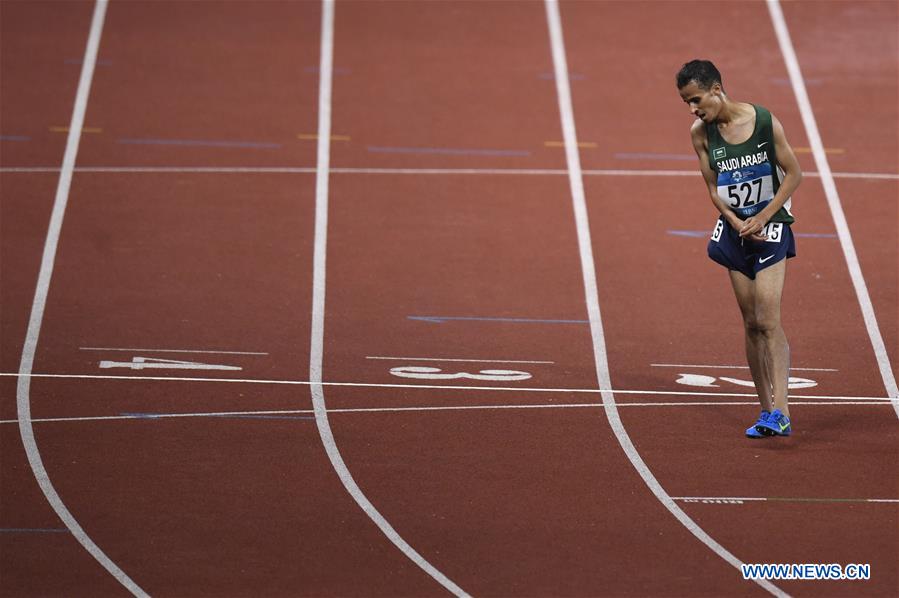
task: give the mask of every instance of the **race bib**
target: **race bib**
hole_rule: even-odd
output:
[[[719,242],[724,228],[724,223],[723,218],[719,217],[717,221],[711,237],[711,241]]]
[[[762,230],[760,234],[764,235],[766,237],[765,241],[767,242],[780,243],[783,237],[783,223],[768,223]]]
[[[771,200],[774,196],[774,190],[771,163],[765,162],[760,164],[732,170],[718,174],[718,197],[727,204],[729,208],[742,218],[747,218],[760,212]]]

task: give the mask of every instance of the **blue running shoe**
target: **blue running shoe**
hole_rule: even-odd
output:
[[[766,436],[791,436],[791,423],[789,417],[783,414],[779,409],[775,409],[768,417],[765,421],[760,421],[754,426],[757,432]]]
[[[765,437],[765,435],[757,431],[756,427],[761,424],[767,421],[770,415],[770,411],[762,410],[758,419],[757,422],[748,428],[747,428],[745,433],[746,437],[756,439]]]

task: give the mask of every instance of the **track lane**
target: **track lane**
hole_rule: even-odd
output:
[[[24,166],[59,166],[65,149],[66,133],[50,127],[67,128],[72,114],[72,102],[77,86],[85,44],[90,26],[93,3],[88,1],[49,2],[3,2],[0,9],[0,124],[0,163],[3,167]]]
[[[899,221],[899,186],[898,181],[869,181],[862,185],[860,181],[844,181],[839,186],[844,207],[859,255],[859,260],[868,288],[894,374],[899,377],[899,316],[895,307],[899,302],[899,253],[895,244],[888,241],[895,236],[895,222]]]
[[[0,474],[0,530],[0,569],[3,579],[3,595],[15,596],[79,594],[76,588],[93,588],[93,592],[102,592],[110,596],[130,595],[86,552],[65,527],[42,494],[30,468],[16,425],[5,424],[0,427],[0,452],[2,456]],[[0,381],[0,393],[4,397],[16,397],[16,379],[5,378]],[[14,528],[33,531],[13,532]],[[9,415],[15,419],[15,406]]]
[[[800,500],[730,505],[680,502],[681,506],[717,539],[748,563],[870,563],[875,573],[868,582],[776,582],[791,595],[845,595],[847,591],[866,596],[888,596],[894,575],[896,504],[846,504],[839,499],[878,498],[898,499],[894,480],[895,459],[884,456],[884,446],[898,442],[889,404],[861,408],[838,405],[795,408],[810,425],[836,430],[847,416],[864,421],[870,433],[865,439],[849,439],[839,434],[800,430],[791,438],[778,443],[745,443],[732,432],[743,428],[747,406],[658,407],[651,411],[622,409],[622,416],[644,458],[672,496],[753,497],[795,498]],[[747,531],[762,525],[767,531],[763,542],[754,542]],[[685,435],[682,431],[700,420],[706,428],[703,434]],[[677,446],[677,464],[672,463],[672,446]],[[733,448],[724,447],[721,439],[733,440]],[[772,463],[781,475],[772,478]],[[815,502],[834,498],[833,502]]]
[[[695,592],[711,594],[733,576],[729,565],[707,561],[701,552],[687,547],[672,559],[669,542],[685,544],[688,534],[679,526],[644,515],[658,509],[656,501],[644,491],[629,464],[616,456],[617,444],[610,432],[602,429],[602,414],[597,410],[559,410],[548,418],[544,411],[505,411],[372,414],[361,421],[350,415],[332,414],[337,439],[359,483],[408,539],[471,592],[487,594],[591,594],[615,588],[616,596]],[[654,563],[651,571],[634,566],[635,537],[652,537],[654,542],[639,542],[642,557]],[[630,508],[645,514],[638,517],[622,513],[620,497],[626,496]],[[703,580],[682,573],[703,566]],[[617,583],[627,577],[628,584]]]
[[[335,338],[326,351],[326,379],[391,383],[411,381],[389,374],[392,368],[408,366],[436,367],[447,373],[476,373],[483,369],[504,369],[529,372],[536,377],[524,383],[529,386],[568,387],[574,374],[591,375],[579,357],[590,348],[586,320],[576,297],[559,290],[577,285],[576,270],[555,266],[573,250],[573,226],[557,196],[563,181],[546,179],[521,181],[492,177],[353,177],[334,177],[332,184],[331,234],[329,244],[329,315],[326,332]],[[417,362],[404,360],[369,360],[367,356],[382,356],[500,360],[496,363]],[[410,319],[429,316],[472,317],[486,320],[435,320]],[[555,361],[551,364],[504,364],[501,360]],[[515,318],[565,321],[561,323],[508,321]],[[453,384],[485,383],[462,378]],[[545,342],[534,345],[534,335],[540,335]],[[505,385],[501,380],[485,384]]]
[[[684,189],[653,178],[586,180],[588,206],[601,222],[610,223],[606,228],[593,227],[601,287],[600,294],[608,321],[609,353],[614,387],[666,390],[690,390],[675,383],[681,373],[732,377],[749,381],[747,371],[717,371],[701,367],[659,368],[650,364],[676,364],[745,365],[741,320],[724,271],[705,256],[706,237],[693,238],[669,234],[670,230],[711,230],[715,218],[704,201],[683,200]],[[873,357],[859,364],[858,355],[843,352],[844,339],[865,334],[860,314],[846,313],[855,298],[846,269],[833,269],[842,257],[836,238],[798,238],[799,259],[789,261],[783,308],[784,324],[790,339],[794,365],[798,368],[830,368],[838,372],[795,372],[791,375],[816,380],[820,385],[794,392],[796,397],[806,394],[831,394],[885,396]],[[808,230],[828,234],[828,214],[819,190],[816,198],[812,179],[804,189],[799,231]],[[696,387],[697,391],[714,390],[746,392],[748,388],[716,382],[717,388]],[[653,251],[634,252],[633,236],[652,241]],[[657,216],[646,216],[658,211],[658,205],[677,207]],[[824,320],[830,324],[826,329],[819,324]],[[688,190],[694,184],[684,180]],[[641,301],[621,300],[636,297]]]
[[[69,122],[92,11],[92,2],[3,2],[0,14],[0,135],[22,140],[0,139],[0,163],[3,167],[32,166],[60,167],[67,134],[50,130],[51,126],[66,127]],[[0,270],[3,283],[0,288],[0,368],[6,372],[16,371],[18,366],[43,245],[58,176],[54,173],[21,173],[3,172],[0,177]],[[0,405],[10,407],[4,400]]]
[[[516,3],[513,9],[485,2],[470,7],[462,3],[426,7],[411,1],[390,2],[390,9],[363,1],[347,1],[338,8],[335,38],[334,122],[332,134],[351,137],[350,141],[334,140],[331,146],[333,167],[429,167],[564,168],[564,152],[557,146],[549,147],[544,144],[562,140],[554,122],[533,111],[531,100],[553,92],[552,63],[542,44],[533,42],[533,7]],[[520,115],[530,115],[523,123]]]
[[[53,281],[59,297],[48,306],[44,337],[38,352],[35,371],[65,373],[195,375],[213,374],[226,377],[295,378],[297,361],[306,360],[307,349],[296,340],[309,335],[308,321],[296,316],[309,310],[305,289],[311,284],[307,261],[311,248],[312,201],[309,176],[234,175],[221,178],[204,174],[80,174],[76,178]],[[237,371],[100,368],[100,361],[129,362],[136,356],[243,367]],[[263,352],[269,355],[195,354],[159,351],[155,349]],[[134,351],[81,350],[85,347],[139,349]]]
[[[899,137],[895,134],[899,123],[899,73],[895,58],[899,39],[896,31],[897,7],[889,2],[850,3],[844,2],[822,3],[806,2],[798,5],[786,4],[784,10],[795,39],[794,43],[806,77],[819,82],[808,89],[821,133],[827,145],[844,149],[838,168],[835,156],[831,165],[835,170],[844,167],[856,170],[876,168],[888,172],[899,172]],[[860,184],[837,179],[837,185],[894,374],[899,376],[899,321],[895,307],[899,301],[899,259],[895,244],[883,241],[895,236],[890,224],[899,220],[899,204],[896,185]],[[862,97],[875,98],[864,117],[855,110],[856,99]]]
[[[402,194],[389,205],[378,206],[382,217],[360,198],[373,194],[376,182],[354,189],[331,185],[330,243],[341,230],[357,230],[374,223],[369,234],[354,236],[356,261],[329,256],[328,319],[326,323],[325,376],[346,377],[362,356],[353,362],[342,346],[356,347],[361,339],[377,339],[385,345],[385,354],[395,354],[409,344],[448,356],[445,347],[533,346],[565,351],[570,344],[589,343],[588,331],[566,329],[561,343],[547,339],[539,329],[504,330],[501,338],[493,328],[448,328],[439,338],[425,328],[425,337],[399,332],[383,335],[372,332],[386,320],[404,328],[402,307],[425,303],[462,311],[523,304],[528,310],[553,311],[569,301],[583,304],[567,181],[563,178],[549,194],[562,200],[493,216],[512,196],[521,199],[535,181],[504,180],[504,188],[478,199],[480,181],[467,182],[467,194],[443,202],[422,204],[419,211],[427,220],[424,229],[404,207]],[[580,479],[597,488],[622,475],[621,483],[630,488],[627,507],[641,512],[642,519],[680,548],[675,559],[655,559],[654,576],[633,571],[631,555],[645,548],[639,534],[630,535],[631,545],[618,545],[614,554],[601,553],[606,566],[564,568],[561,574],[546,563],[558,564],[552,551],[513,554],[478,545],[450,550],[436,546],[425,515],[435,507],[410,503],[419,499],[415,491],[385,493],[384,488],[410,483],[379,469],[380,456],[354,448],[357,432],[344,431],[343,419],[334,423],[338,446],[344,447],[350,469],[376,505],[412,545],[428,547],[424,556],[468,591],[476,593],[509,591],[480,576],[469,576],[471,556],[512,568],[522,588],[555,583],[586,593],[609,587],[618,572],[627,569],[638,577],[640,587],[670,592],[697,590],[680,573],[686,568],[708,567],[703,586],[709,593],[728,585],[733,575],[732,567],[721,561],[709,562],[704,548],[689,541],[689,533],[670,517],[619,455],[616,441],[600,431],[604,428],[602,417],[590,417],[551,430],[542,441],[558,443],[578,461]],[[419,236],[412,255],[430,257],[441,251],[437,272],[395,267],[391,255],[393,242],[412,247],[408,230]],[[584,516],[598,519],[597,529],[622,531],[622,526],[637,525],[635,517],[612,513],[593,503]],[[484,440],[503,443],[513,436],[529,437],[530,413],[503,413],[502,438]],[[567,553],[594,555],[602,532],[575,534],[565,539]],[[474,238],[489,239],[490,263],[469,264],[467,231],[480,230]],[[531,98],[536,107],[521,114],[542,114],[556,122],[557,106],[553,88],[543,95]],[[530,513],[572,510],[574,496],[551,493]],[[596,382],[590,350],[577,352],[565,366],[582,372],[588,385]],[[435,446],[419,444],[402,452],[421,462],[442,458]],[[542,6],[530,6],[534,39],[546,39],[546,24]],[[473,512],[485,534],[503,535],[506,523]],[[458,424],[442,423],[428,437],[445,436],[440,442],[457,443]],[[511,268],[524,248],[535,248],[540,257],[532,268]],[[534,546],[549,547],[558,527],[533,529]],[[550,285],[542,278],[545,271],[562,273],[568,280],[564,287]],[[340,110],[341,80],[335,80],[335,129],[342,123]],[[603,450],[581,452],[583,434],[603,444]],[[477,18],[503,20],[494,5],[484,12],[479,4]],[[451,463],[439,473],[453,480],[460,474]],[[369,280],[380,282],[378,294],[364,292]],[[552,456],[548,462],[528,463],[523,467],[555,467]],[[491,454],[495,447],[476,445],[476,454]],[[382,433],[393,439],[406,432],[390,428]],[[447,250],[443,236],[454,236],[453,250]],[[657,544],[652,548],[670,554],[670,544]],[[440,422],[452,422],[453,413],[440,413]],[[417,20],[395,25],[407,29],[423,22]],[[436,84],[423,77],[418,83],[423,89]],[[446,208],[459,212],[450,218],[439,216]],[[371,49],[366,60],[377,62],[376,48]],[[325,389],[330,396],[343,394],[343,390]],[[336,243],[337,256],[344,252],[344,244]],[[356,313],[354,325],[341,324]],[[396,114],[394,121],[407,118],[405,113]],[[485,286],[485,272],[494,273]],[[495,71],[503,70],[502,63],[490,67]],[[596,457],[603,460],[601,468],[594,465]],[[453,509],[449,499],[441,509]],[[548,224],[544,235],[537,226]],[[391,482],[374,483],[388,476]],[[353,73],[365,70],[352,65]],[[341,39],[339,17],[337,39]],[[394,37],[385,29],[383,37]],[[578,311],[586,319],[582,304]]]
[[[47,463],[62,496],[69,497],[73,510],[110,555],[125,571],[130,571],[156,593],[218,596],[257,591],[270,595],[313,593],[391,595],[394,583],[382,574],[385,569],[405,580],[410,592],[424,593],[430,586],[423,580],[416,585],[416,571],[401,556],[379,550],[379,535],[359,527],[356,506],[333,498],[342,492],[324,458],[313,422],[307,419],[211,419],[169,420],[142,419],[114,422],[57,423],[37,429],[40,444],[46,449]],[[76,583],[68,594],[95,594],[86,582]]]
[[[386,542],[343,495],[315,435],[294,433],[291,426],[309,424],[304,421],[271,422],[224,419],[158,421],[151,418],[126,421],[136,426],[59,426],[36,431],[51,478],[92,535],[155,593],[188,589],[198,595],[237,592],[290,593],[301,587],[338,594],[393,593],[381,580],[388,569],[415,594],[428,587],[426,579],[399,555],[375,548]],[[257,341],[269,343],[271,359],[254,373],[292,378],[303,354],[308,298],[311,224],[310,177],[300,174],[289,188],[282,179],[256,175],[216,178],[207,174],[145,176],[125,174],[115,181],[103,174],[76,176],[37,357],[39,368],[96,369],[99,356],[78,350],[80,346],[258,350]],[[248,8],[275,7],[270,22],[302,24],[303,14],[283,15],[282,9],[308,11],[309,4],[288,3],[272,5],[230,3],[212,19],[208,30],[172,27],[170,43],[161,44],[151,60],[181,65],[186,49],[194,50],[191,68],[229,80],[215,57],[221,26],[243,27]],[[289,130],[297,122],[315,123],[315,113],[301,109],[314,90],[286,86],[289,103],[281,96],[251,113],[238,92],[217,99],[216,107],[242,116],[225,131],[255,135],[256,126]],[[142,51],[153,28],[140,26],[168,20],[170,6],[125,3],[112,6],[107,53],[129,56]],[[88,148],[85,159],[108,163],[199,160],[218,165],[230,159],[212,149],[136,154],[101,139]],[[316,58],[316,39],[294,33],[276,65],[258,72],[270,88],[298,75],[302,56]],[[90,395],[91,386],[57,385],[33,378],[31,395],[37,412],[50,413],[60,386],[66,395],[79,394],[79,408],[93,414],[113,407]],[[126,120],[118,94],[142,91],[118,70],[94,90],[88,110]],[[173,135],[183,133],[171,115],[201,114],[207,99],[186,93],[164,104],[155,104],[142,122],[171,125]],[[241,387],[189,389],[183,399],[208,408],[244,400]],[[153,411],[158,405],[146,387],[122,386],[113,402]],[[146,69],[142,83],[168,90],[184,82],[164,69]],[[69,462],[75,443],[80,461],[91,464],[86,473]],[[265,471],[245,458],[267,463],[266,481],[245,478]],[[134,356],[115,352],[99,358],[128,361]],[[138,355],[180,360],[182,353]],[[259,520],[266,522],[270,534],[257,535]],[[292,501],[299,495],[304,506],[299,517]],[[200,117],[189,131],[210,123]],[[109,456],[114,445],[131,448]],[[85,490],[84,478],[101,480]],[[272,455],[293,455],[289,464]],[[250,502],[255,511],[251,518],[244,512]],[[355,574],[347,578],[342,567],[351,567]],[[259,78],[245,84],[255,90]]]
[[[857,3],[842,1],[822,3],[805,1],[784,3],[783,10],[792,34],[795,48],[807,82],[809,94],[823,139],[829,147],[844,149],[843,153],[829,156],[834,170],[839,170],[838,163],[854,169],[862,168],[895,173],[899,168],[899,140],[895,133],[899,115],[896,99],[898,92],[896,53],[899,42],[895,26],[899,17],[895,3],[883,1]],[[859,98],[871,98],[865,114],[857,111]]]
[[[68,126],[92,14],[92,2],[3,2],[0,13],[0,133],[13,139],[0,139],[0,163],[3,167],[40,165],[57,167],[61,163],[67,136],[50,128]],[[18,371],[58,174],[2,173],[0,181],[0,367],[5,373]],[[0,568],[5,592],[65,593],[79,584],[115,595],[122,590],[67,531],[63,532],[5,532],[0,535]],[[0,435],[3,458],[0,467],[0,527],[7,529],[66,529],[41,493],[27,461],[20,437],[14,426],[3,426]],[[0,382],[0,418],[17,419],[16,379],[7,378]]]
[[[33,299],[43,246],[58,176],[46,174],[21,174],[1,173],[0,178],[0,275],[4,283],[0,286],[0,303],[4,307],[0,313],[0,368],[5,372],[17,371],[28,323],[29,308]],[[14,393],[0,402],[0,408],[15,410]]]
[[[649,370],[648,363],[742,364],[742,340],[738,314],[723,274],[703,256],[706,240],[660,240],[670,228],[703,229],[701,213],[710,214],[707,201],[686,201],[682,189],[658,180],[637,181],[587,181],[590,205],[613,383],[617,386],[642,385],[666,374],[673,383],[673,370]],[[884,396],[870,345],[848,356],[842,349],[844,338],[867,338],[860,315],[851,307],[857,304],[838,244],[822,239],[798,240],[801,259],[790,263],[783,314],[796,365],[839,368],[841,375],[827,377],[826,386],[797,392],[793,396],[833,389],[861,389]],[[592,68],[588,58],[595,45],[586,41],[601,38],[621,51],[619,65],[641,64],[648,72],[674,72],[682,62],[715,47],[713,58],[723,69],[728,90],[739,98],[740,77],[763,72],[783,77],[772,29],[763,5],[729,6],[728,19],[740,23],[750,37],[739,47],[714,42],[726,29],[715,27],[711,16],[695,16],[670,5],[668,26],[646,34],[655,43],[683,48],[685,56],[670,66],[665,53],[648,65],[644,48],[634,47],[629,57],[627,37],[622,22],[639,22],[642,8],[617,5],[613,22],[576,4],[565,6],[566,27],[579,42],[569,42],[572,69],[586,71],[589,80],[618,79],[601,65]],[[623,421],[640,449],[664,429],[669,443],[644,456],[664,487],[694,486],[691,496],[701,494],[722,476],[745,480],[760,465],[756,484],[746,481],[757,492],[780,487],[770,476],[771,461],[756,458],[761,447],[743,447],[742,424],[732,423],[730,433],[715,429],[721,413],[705,408],[706,416],[674,411],[668,420],[623,410]],[[793,526],[789,545],[796,555],[772,561],[752,536],[724,533],[725,527],[745,530],[755,524],[748,515],[688,510],[713,537],[731,539],[724,545],[745,561],[774,562],[805,562],[806,549],[828,553],[815,526]],[[796,230],[832,231],[819,181],[807,178],[793,203],[800,223]],[[666,129],[661,120],[668,111],[663,102],[677,105],[670,79],[646,82],[641,93],[647,104],[637,119],[648,121],[643,127]],[[631,119],[609,119],[576,93],[574,110],[587,129],[605,129],[607,139],[642,139],[633,135]],[[788,94],[764,86],[755,100],[767,105],[781,118],[794,145],[802,143],[802,128]],[[795,409],[797,429],[810,434],[836,435],[849,443],[848,432],[834,428],[834,421],[820,410]],[[671,441],[696,425],[710,428],[702,449],[686,451],[677,460],[671,457]],[[803,453],[802,471],[830,472],[834,466],[831,455]],[[671,247],[671,252],[650,253],[629,251],[634,235],[652,235],[653,243]],[[839,469],[867,471],[872,453],[840,454]],[[806,583],[782,585],[786,591],[846,591],[850,586]],[[889,586],[895,570],[884,564],[884,576],[861,589],[875,595]],[[882,429],[884,408],[852,415],[874,429]],[[696,40],[678,39],[679,32],[696,27],[697,19],[709,21],[702,29],[713,39]],[[850,492],[858,486],[843,477],[828,480],[833,491]],[[813,488],[814,479],[790,476],[790,492]],[[692,455],[727,455],[726,459],[700,465]],[[875,535],[881,528],[876,517],[859,523]],[[880,489],[884,483],[864,480],[859,482]],[[774,521],[780,505],[768,505]],[[754,71],[734,67],[755,63]],[[753,409],[745,409],[747,420],[755,416]],[[804,433],[787,442],[800,443]],[[641,296],[641,302],[619,300]],[[895,468],[895,462],[889,459],[885,469]],[[687,151],[686,122],[682,133]],[[893,441],[879,437],[879,443],[888,444]],[[880,548],[891,539],[881,537]],[[595,222],[616,223],[612,228]],[[859,553],[868,546],[856,544]],[[645,139],[656,139],[648,130]],[[696,193],[701,193],[697,174]]]
[[[254,2],[243,0],[211,5],[199,2],[178,2],[163,11],[155,3],[127,2],[112,6],[103,45],[103,55],[111,60],[112,66],[98,73],[87,120],[103,122],[104,134],[92,136],[82,145],[80,166],[273,166],[314,165],[315,142],[297,135],[314,133],[317,47],[320,8],[317,2]]]
[[[758,7],[750,3],[729,3],[713,12],[708,2],[650,0],[633,6],[626,2],[612,1],[602,7],[576,4],[562,6],[570,71],[582,73],[584,78],[571,83],[579,141],[596,143],[596,147],[581,149],[582,169],[663,169],[696,170],[699,189],[703,189],[689,135],[690,116],[687,107],[678,97],[673,78],[683,63],[696,57],[705,57],[722,65],[725,88],[730,95],[739,99],[747,98],[772,109],[785,126],[793,146],[809,148],[777,46],[771,46],[770,22],[766,27],[742,25],[758,20]],[[682,29],[670,25],[691,22],[739,22],[740,42],[736,45],[728,27],[719,26],[698,28],[695,24]],[[809,153],[797,153],[804,171],[814,170],[814,163]],[[601,60],[596,57],[612,49],[629,60]],[[605,123],[613,120],[615,125],[613,137]]]

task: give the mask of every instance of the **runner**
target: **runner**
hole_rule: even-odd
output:
[[[725,94],[720,73],[710,61],[694,60],[685,64],[677,74],[676,83],[681,97],[697,119],[691,127],[691,137],[712,202],[720,214],[708,245],[709,258],[726,267],[744,320],[746,354],[762,410],[756,422],[746,430],[746,437],[789,436],[792,431],[788,405],[789,347],[780,319],[780,307],[787,259],[796,255],[792,229],[791,196],[802,179],[800,167],[779,121],[764,107],[731,99]]]

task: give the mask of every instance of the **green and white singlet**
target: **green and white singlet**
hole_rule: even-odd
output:
[[[706,125],[710,166],[717,174],[717,185],[718,195],[738,217],[745,219],[758,213],[773,199],[784,176],[776,158],[771,112],[761,106],[753,105],[756,113],[754,130],[748,140],[739,144],[730,144],[725,141],[714,124]],[[789,197],[782,206],[769,221],[792,224],[795,220],[790,212],[791,202]]]

